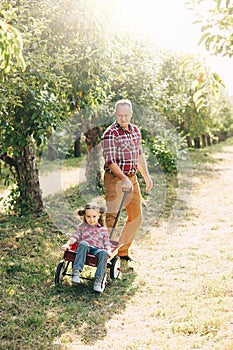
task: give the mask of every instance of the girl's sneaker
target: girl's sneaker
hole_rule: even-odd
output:
[[[72,282],[75,283],[80,283],[80,274],[79,270],[73,270],[72,278]]]
[[[96,278],[94,282],[93,289],[96,293],[97,292],[102,293],[103,291],[103,289],[101,285],[102,279],[100,278]]]

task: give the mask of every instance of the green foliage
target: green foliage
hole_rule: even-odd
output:
[[[16,28],[9,24],[4,21],[5,20],[0,19],[0,68],[3,72],[5,74],[9,73],[13,66],[20,67],[23,71],[27,68],[23,57],[23,42],[21,36],[19,32]],[[0,7],[0,16],[4,14],[4,10],[3,12]]]
[[[191,0],[186,3],[191,7],[189,8],[196,13],[197,23],[201,24],[201,30],[203,34],[200,39],[199,44],[203,44],[207,51],[210,51],[215,54],[219,54],[223,56],[227,56],[231,57],[233,54],[233,45],[232,47],[233,36],[232,32],[233,24],[232,16],[233,12],[233,6],[232,1],[212,0],[214,1],[202,0]]]
[[[187,153],[185,146],[184,139],[177,134],[171,127],[169,129],[166,124],[167,129],[162,129],[154,136],[148,134],[146,138],[147,139],[146,144],[144,141],[144,145],[147,154],[149,166],[152,171],[161,170],[164,174],[168,173],[178,174],[180,170],[179,167],[179,162],[180,162],[186,159]]]
[[[166,140],[160,140],[156,138],[155,138],[149,143],[149,147],[152,154],[148,158],[149,163],[154,165],[156,167],[158,166],[162,168],[162,170],[166,173],[171,173],[176,172],[176,165],[175,156],[172,151],[168,147],[168,145],[166,145]]]
[[[27,28],[27,37],[24,42],[25,46],[24,51],[27,69],[23,74],[9,72],[5,79],[4,83],[0,84],[1,93],[4,97],[0,109],[0,114],[5,117],[1,119],[1,138],[3,142],[1,152],[6,152],[11,155],[18,155],[32,135],[38,146],[44,143],[52,130],[68,111],[69,107],[68,101],[65,92],[69,87],[69,82],[63,75],[61,61],[61,57],[58,57],[56,51],[52,56],[48,49],[48,41],[43,39],[47,30],[45,19],[33,18],[28,22],[29,3],[22,2],[21,7],[17,8],[18,16],[21,20],[19,26],[22,30]],[[41,13],[42,9],[38,6],[38,18]],[[47,14],[47,22],[49,21]]]
[[[120,37],[118,33],[116,33],[108,49],[111,50],[111,57],[109,51],[108,54],[111,58],[111,63],[108,67],[108,74],[111,87],[111,91],[112,99],[114,102],[122,98],[130,98],[134,105],[148,107],[153,109],[158,97],[157,90],[159,89],[157,76],[161,65],[161,58],[159,57],[159,53],[154,46],[154,44],[144,38],[134,38],[122,33]]]
[[[212,73],[208,67],[199,59],[192,55],[176,55],[171,53],[170,55],[163,59],[161,69],[158,76],[160,82],[158,91],[159,97],[156,107],[156,110],[163,115],[184,135],[190,135],[193,137],[197,137],[204,133],[210,133],[219,118],[221,118],[216,111],[216,107],[218,104],[218,100],[222,94],[223,83],[217,73]]]
[[[35,4],[28,1],[22,1],[19,7],[15,9],[17,16],[13,16],[12,21],[16,23],[22,31],[28,31],[24,39],[24,50],[27,69],[23,74],[12,74],[8,76],[0,87],[1,92],[4,97],[0,108],[1,122],[1,138],[4,146],[1,150],[1,153],[5,151],[12,155],[17,155],[19,149],[22,149],[31,135],[39,146],[45,144],[53,131],[61,122],[64,118],[68,117],[71,109],[76,110],[101,103],[106,100],[107,95],[104,89],[107,84],[107,77],[101,77],[102,55],[106,42],[100,38],[101,28],[96,29],[100,22],[96,23],[98,12],[94,14],[94,7],[89,4],[70,0],[69,2],[42,2]],[[4,3],[7,9],[12,7]],[[91,9],[94,15],[89,17]],[[74,16],[69,16],[72,9]],[[79,16],[80,11],[84,16]],[[100,48],[103,42],[103,49]]]
[[[225,125],[220,119],[224,118],[222,113],[217,114],[213,112],[213,107],[218,99],[221,78],[216,74],[211,74],[204,64],[194,57],[186,57],[167,52],[160,53],[149,40],[122,34],[117,23],[117,2],[108,7],[104,1],[84,0],[33,1],[8,2],[4,0],[1,4],[1,12],[4,17],[4,22],[9,23],[21,33],[24,46],[24,57],[27,68],[23,73],[12,69],[0,84],[0,91],[2,98],[0,108],[0,155],[7,153],[13,160],[23,154],[22,150],[32,138],[35,142],[37,154],[41,155],[45,150],[45,146],[51,136],[73,114],[78,115],[74,123],[67,124],[63,143],[58,132],[54,137],[58,157],[65,156],[64,152],[70,156],[72,145],[63,145],[73,136],[82,135],[99,125],[99,134],[103,132],[100,126],[106,125],[105,117],[113,116],[112,106],[117,99],[126,97],[131,99],[136,109],[134,115],[143,116],[138,109],[145,108],[151,111],[142,118],[135,118],[140,126],[149,125],[146,120],[153,121],[155,111],[159,113],[172,124],[181,135],[190,135],[194,137]],[[168,162],[168,168],[172,167],[172,161],[167,154],[167,148],[162,144],[153,145],[154,151],[161,152],[161,158]]]

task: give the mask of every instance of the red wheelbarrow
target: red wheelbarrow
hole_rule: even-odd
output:
[[[121,269],[121,261],[119,256],[117,256],[119,248],[123,245],[118,242],[111,239],[112,236],[122,210],[124,202],[127,193],[125,190],[124,192],[117,215],[115,219],[114,224],[111,230],[110,237],[109,235],[111,245],[111,249],[112,253],[108,260],[107,268],[110,270],[110,279],[116,279],[119,277]],[[77,247],[78,247],[78,243],[74,243],[70,248],[65,251],[63,258],[59,263],[56,269],[55,276],[55,285],[62,284],[63,278],[66,276],[72,276],[72,274],[67,272],[70,265],[70,263],[72,267],[75,260]],[[93,267],[97,267],[98,259],[97,257],[91,254],[87,254],[85,264]],[[106,271],[102,280],[101,286],[103,292],[107,283],[107,271]]]

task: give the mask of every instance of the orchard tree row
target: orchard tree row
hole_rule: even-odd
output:
[[[224,92],[223,85],[217,73],[212,73],[204,63],[194,56],[178,55],[171,52],[161,52],[145,38],[126,33],[117,23],[117,1],[105,7],[105,1],[95,0],[14,0],[10,1],[2,0],[0,7],[0,118],[1,122],[0,133],[0,149],[1,167],[6,165],[10,167],[16,186],[15,192],[16,196],[15,203],[21,212],[30,211],[36,213],[42,211],[43,207],[38,170],[38,155],[42,153],[48,143],[53,150],[52,138],[55,132],[63,122],[76,115],[76,125],[69,125],[75,137],[74,150],[78,153],[81,134],[85,136],[87,153],[91,155],[91,151],[99,142],[101,134],[113,115],[113,105],[120,98],[130,98],[135,106],[135,117],[142,128],[152,120],[156,122],[157,116],[163,116],[187,142],[188,147],[200,147],[210,143],[213,136],[222,138],[230,133],[233,121],[232,116],[232,105]],[[157,141],[153,133],[144,132],[145,136],[153,148]],[[94,157],[87,163],[98,168],[99,160]],[[87,177],[91,175],[91,169],[87,167]]]

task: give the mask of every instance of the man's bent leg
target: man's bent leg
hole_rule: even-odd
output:
[[[122,188],[122,184],[121,182],[114,174],[106,172],[104,178],[105,197],[107,209],[106,216],[106,225],[108,229],[109,235],[110,233],[112,228],[114,224],[115,219],[117,215],[123,195]],[[129,202],[131,197],[132,197],[132,193],[128,193],[130,194],[126,196],[125,203],[126,206]],[[112,238],[114,237],[115,233],[114,233]]]
[[[125,224],[121,234],[120,240],[119,240],[123,245],[119,250],[118,255],[121,256],[128,256],[129,252],[128,251],[135,237],[137,232],[141,225],[142,221],[142,213],[141,194],[139,185],[136,177],[135,175],[132,179],[133,185],[134,185],[133,196],[130,202],[126,207],[126,209],[128,217],[126,224]]]

